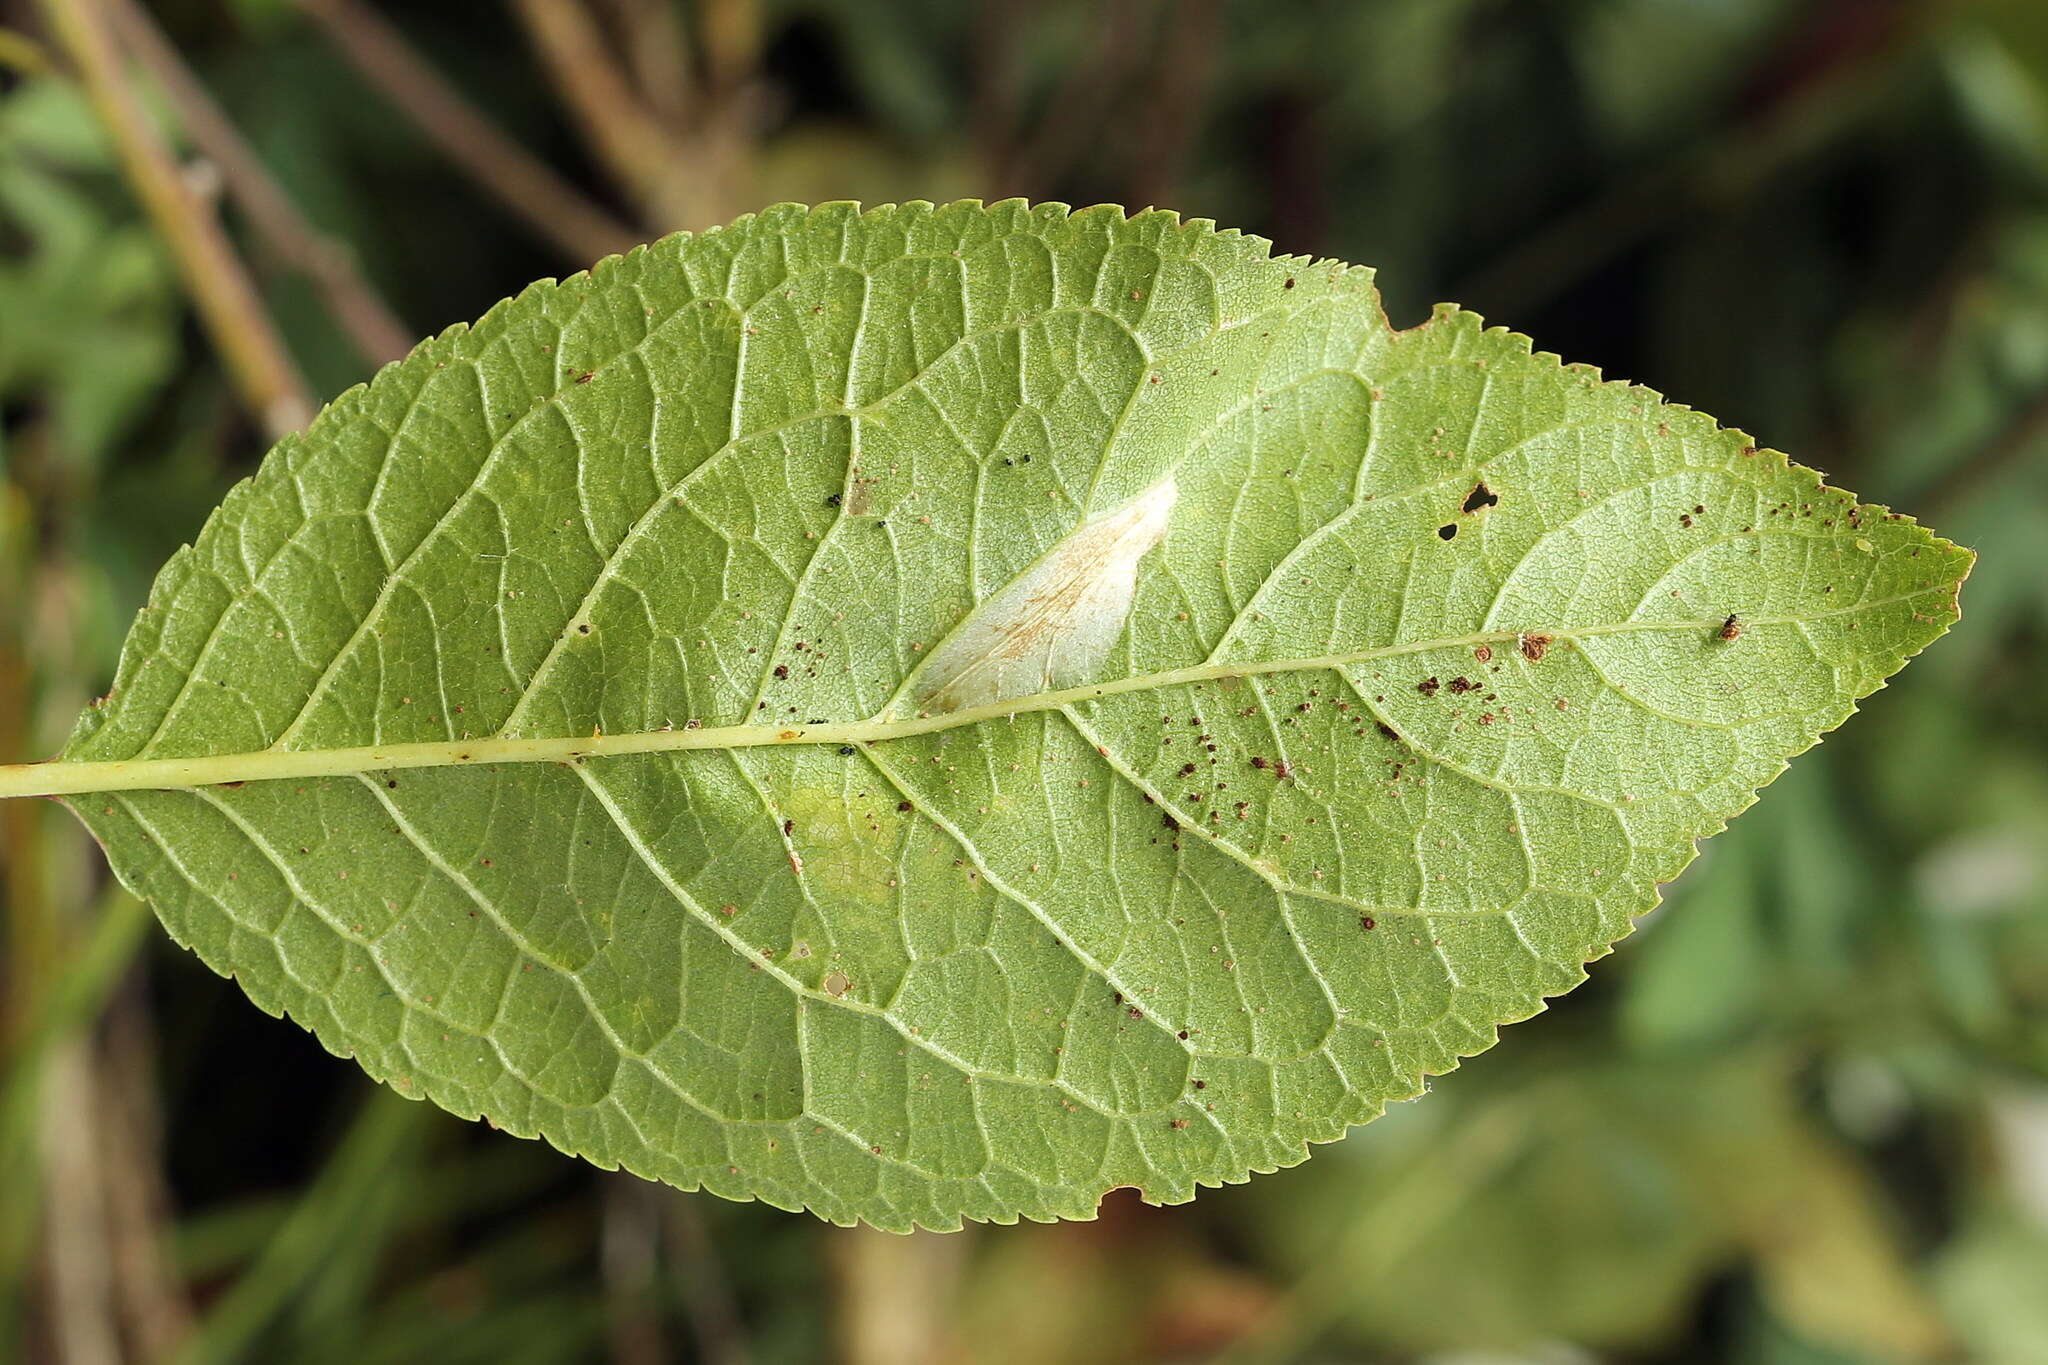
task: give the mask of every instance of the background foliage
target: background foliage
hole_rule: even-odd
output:
[[[2038,1361],[2048,1347],[2048,726],[2038,702],[2048,627],[2048,11],[2035,0],[1367,0],[1286,6],[1217,0],[954,4],[933,0],[511,0],[365,9],[354,0],[0,0],[0,755],[47,754],[98,688],[149,576],[305,402],[337,393],[400,344],[630,240],[722,220],[775,199],[1003,196],[1164,204],[1378,268],[1398,324],[1451,297],[1556,349],[1694,404],[1983,552],[1960,628],[1739,820],[1594,980],[1437,1087],[1296,1170],[1163,1212],[1112,1197],[1098,1223],[896,1239],[612,1177],[379,1090],[168,945],[49,802],[0,806],[0,1351],[33,1360],[935,1360]],[[78,32],[111,34],[112,76],[180,163],[178,204],[224,226],[262,312],[194,308],[221,276],[181,269],[178,225],[139,199],[105,120],[109,70]],[[194,96],[214,100],[247,145],[225,139]]]

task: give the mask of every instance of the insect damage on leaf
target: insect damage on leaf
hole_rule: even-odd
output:
[[[1083,525],[974,610],[929,657],[918,680],[917,707],[928,712],[950,711],[1061,688],[1090,680],[1122,634],[1136,589],[1139,561],[1163,538],[1179,491],[1170,477],[1132,499],[1126,505]]]
[[[84,713],[60,762],[0,772],[0,791],[69,793],[117,872],[204,961],[404,1093],[670,1184],[899,1229],[1086,1215],[1116,1185],[1165,1203],[1299,1161],[1569,990],[1753,794],[1953,621],[1970,554],[1649,391],[1603,380],[1453,307],[1396,332],[1365,269],[1272,255],[1266,242],[1165,213],[968,203],[774,208],[718,231],[670,238],[520,296],[424,344],[275,449],[158,578],[105,703]]]

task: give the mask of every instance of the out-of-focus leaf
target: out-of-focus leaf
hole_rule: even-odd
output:
[[[1787,1058],[1751,1049],[1723,1059],[1580,1069],[1568,1079],[1521,1086],[1382,1127],[1341,1161],[1320,1168],[1274,1210],[1281,1258],[1320,1261],[1337,1245],[1349,1261],[1315,1273],[1344,1302],[1341,1317],[1360,1338],[1400,1349],[1526,1349],[1556,1339],[1604,1350],[1652,1348],[1711,1276],[1746,1267],[1774,1315],[1816,1343],[1877,1359],[1921,1360],[1938,1354],[1947,1338],[1909,1271],[1874,1187],[1799,1111]],[[1510,1136],[1505,1153],[1451,1200],[1430,1204],[1434,1217],[1372,1225],[1377,1210],[1399,1207],[1413,1187],[1438,1182],[1456,1145],[1489,1126]]]
[[[1939,1256],[1932,1272],[1936,1291],[1958,1336],[1982,1365],[2031,1365],[2040,1359],[2042,1342],[2048,1341],[2048,1297],[2040,1289],[2048,1280],[2048,1228],[2015,1211],[1990,1208],[1977,1212]]]
[[[945,69],[943,53],[966,45],[963,30],[980,14],[976,9],[936,0],[880,5],[851,0],[811,0],[817,10],[831,19],[835,36],[845,49],[851,74],[860,82],[863,93],[895,133],[938,146],[954,113],[951,87],[960,75]],[[880,200],[886,193],[877,187],[864,186],[857,197]]]
[[[1596,126],[1617,150],[1634,150],[1646,142],[1669,141],[1716,112],[1745,72],[1744,59],[1797,7],[1780,0],[1617,0],[1583,7],[1571,32],[1581,88],[1598,113]]]
[[[1720,1207],[1754,1267],[1760,1294],[1776,1316],[1813,1342],[1865,1359],[1909,1361],[1934,1360],[1948,1355],[1950,1335],[1916,1276],[1878,1186],[1847,1152],[1782,1103],[1789,1090],[1778,1086],[1702,1124],[1705,1134],[1699,1143],[1679,1142],[1695,1151],[1697,1190]]]
[[[1745,824],[1728,833],[1706,857],[1710,875],[1695,878],[1648,926],[1647,941],[1635,948],[1635,960],[1626,977],[1620,1019],[1623,1036],[1635,1046],[1650,1053],[1728,1043],[1753,1026],[1761,1003],[1768,997],[1773,958],[1759,911],[1758,842]]]
[[[160,387],[172,363],[181,313],[174,279],[157,239],[113,185],[111,159],[84,98],[65,82],[33,80],[0,99],[0,243],[13,242],[0,253],[0,399],[36,398],[49,409],[62,458],[94,466]]]

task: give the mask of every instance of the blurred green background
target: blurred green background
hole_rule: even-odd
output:
[[[1452,298],[1561,352],[1696,405],[1981,551],[1960,627],[1733,826],[1591,982],[1412,1103],[1296,1168],[1165,1211],[1112,1197],[1098,1222],[896,1238],[643,1184],[396,1098],[170,946],[50,802],[0,805],[0,1356],[38,1362],[1101,1361],[1755,1362],[2048,1361],[2048,228],[2048,4],[2041,0],[1046,0],[233,0],[0,0],[0,759],[48,755],[99,689],[152,572],[284,428],[418,337],[622,245],[783,200],[1009,197],[1158,204],[1270,236],[1282,249],[1375,264],[1397,324]]]

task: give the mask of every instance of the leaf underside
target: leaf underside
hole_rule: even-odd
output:
[[[1387,325],[1367,269],[1271,256],[1264,241],[1156,212],[969,204],[779,207],[705,235],[673,237],[522,295],[424,344],[279,446],[164,570],[129,639],[113,692],[82,718],[65,762],[247,755],[248,779],[284,753],[476,739],[475,762],[73,798],[121,877],[210,965],[404,1093],[658,1180],[889,1228],[1085,1216],[1117,1185],[1163,1203],[1296,1162],[1573,987],[1727,818],[1951,621],[1969,554],[1644,389],[1605,382],[1453,307],[1404,332]],[[562,761],[495,762],[495,739],[670,734],[705,746]],[[704,731],[767,726],[791,740],[744,748]],[[832,744],[804,728],[862,724]]]

